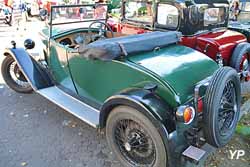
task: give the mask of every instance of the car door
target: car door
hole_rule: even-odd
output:
[[[74,84],[72,80],[71,74],[69,70],[68,62],[67,57],[67,47],[58,43],[57,41],[51,40],[50,43],[50,48],[48,60],[49,66],[53,75],[54,78],[57,84],[63,88],[64,88],[72,92],[72,93],[76,93],[76,90]]]
[[[88,58],[81,57],[77,51],[72,49],[69,49],[67,55],[68,53],[69,64],[70,70],[72,74],[72,77],[76,87],[77,92],[80,97],[84,97],[81,99],[85,99],[85,102],[97,107],[100,106],[101,102],[99,99],[102,99],[105,93],[103,92],[108,91],[109,91],[110,87],[106,87],[104,82],[108,82],[103,80],[102,71],[104,72],[105,70],[105,64],[99,61],[87,59]],[[103,87],[100,89],[99,83],[103,83]],[[100,69],[100,66],[104,67],[102,68],[104,69]]]

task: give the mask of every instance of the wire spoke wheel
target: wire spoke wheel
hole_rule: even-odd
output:
[[[132,164],[136,166],[145,165],[151,165],[154,163],[155,159],[155,146],[150,136],[145,130],[144,128],[134,121],[130,120],[125,119],[127,120],[121,120],[117,123],[115,131],[115,137],[116,143],[124,157]]]
[[[228,143],[231,140],[236,128],[239,119],[241,99],[240,94],[241,90],[240,83],[240,78],[236,70],[230,67],[220,67],[214,74],[208,87],[206,91],[206,95],[204,101],[204,114],[203,118],[204,122],[204,135],[208,143],[216,147],[222,147]]]
[[[237,45],[234,50],[230,60],[230,66],[234,68],[238,73],[241,73],[241,81],[249,81],[250,79],[250,74],[249,76],[250,70],[250,44],[247,42],[243,42],[238,44]]]
[[[247,71],[249,71],[250,69],[250,67],[249,54],[247,53],[243,55],[240,65],[240,69],[242,72]]]
[[[168,162],[167,154],[168,154],[162,137],[156,125],[143,113],[131,107],[123,105],[113,108],[110,114],[109,114],[106,126],[106,137],[109,145],[114,153],[115,156],[119,159],[123,166],[132,167],[130,166],[151,167],[156,167],[167,166]]]
[[[220,104],[218,119],[219,123],[220,134],[222,135],[226,135],[228,131],[230,131],[233,126],[234,123],[236,118],[235,115],[236,111],[237,113],[237,108],[236,95],[234,83],[231,81],[229,81],[226,85],[223,91],[223,95],[220,102],[221,106]]]
[[[9,73],[13,81],[19,86],[23,88],[27,88],[31,86],[30,85],[25,78],[23,74],[19,68],[16,62],[15,61],[11,63],[9,67]]]
[[[2,63],[1,68],[2,76],[6,83],[9,87],[17,92],[22,93],[31,93],[33,90],[30,84],[26,79],[24,75],[20,69],[16,61],[10,56],[6,56]]]

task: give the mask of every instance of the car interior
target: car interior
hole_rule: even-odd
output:
[[[125,56],[131,54],[142,52],[152,51],[156,49],[162,48],[170,44],[177,43],[180,39],[181,33],[173,31],[171,32],[158,32],[158,31],[141,34],[129,35],[124,33],[118,32],[113,32],[110,26],[106,22],[106,18],[102,13],[101,18],[94,18],[94,20],[77,21],[79,19],[77,16],[76,21],[71,17],[69,19],[68,16],[57,17],[55,13],[53,22],[55,22],[50,25],[64,25],[66,24],[71,25],[70,29],[73,30],[66,31],[53,37],[56,43],[65,47],[75,53],[78,53],[84,57],[100,59],[105,60],[112,60],[117,58],[121,56],[121,55]],[[82,24],[85,28],[76,28],[75,24],[73,29],[72,29],[73,23],[78,23]],[[62,21],[66,19],[69,22]],[[163,40],[157,40],[161,38]]]
[[[78,48],[80,44],[87,43],[87,44],[98,40],[109,38],[114,38],[123,36],[127,36],[129,34],[123,34],[120,32],[114,32],[103,30],[103,35],[100,35],[98,31],[97,33],[98,30],[93,30],[93,32],[88,32],[88,30],[82,30],[76,32],[70,33],[62,37],[55,38],[55,41],[62,45],[66,46],[70,48]]]
[[[165,32],[156,31],[154,32],[126,36],[116,37],[112,36],[111,38],[107,37],[102,38],[96,33],[90,34],[86,33],[75,33],[67,35],[58,39],[57,39],[60,43],[64,42],[70,44],[71,48],[79,53],[83,57],[91,59],[110,60],[116,59],[122,56],[132,55],[132,54],[151,51],[158,50],[171,44],[175,44],[179,41],[181,37],[181,33],[173,31]],[[95,39],[97,35],[98,39]],[[161,38],[163,40],[157,40]]]

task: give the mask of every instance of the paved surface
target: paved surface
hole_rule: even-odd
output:
[[[27,166],[38,167],[79,167],[83,166],[94,167],[101,167],[118,166],[108,148],[104,136],[100,134],[93,128],[64,111],[37,94],[28,95],[18,94],[7,88],[4,84],[0,84],[1,89],[0,90],[0,109],[1,113],[0,122],[0,167],[19,167],[23,163],[27,163]]]
[[[0,110],[1,114],[0,119],[0,167],[19,167],[21,166],[36,167],[111,167],[120,166],[119,162],[117,162],[107,146],[105,136],[99,133],[93,128],[59,108],[42,97],[34,93],[30,95],[19,94],[9,89],[4,83],[0,76]],[[27,30],[20,33],[21,29],[17,34],[15,27],[10,28],[6,25],[0,24],[0,34],[1,46],[0,50],[12,40],[14,39],[18,42],[25,38],[27,35],[37,39],[35,32],[41,27],[42,23],[36,21],[28,23]]]

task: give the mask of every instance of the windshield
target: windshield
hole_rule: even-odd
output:
[[[213,24],[217,24],[224,23],[225,19],[225,8],[207,8],[209,9],[205,9],[204,14],[204,26],[212,25]]]
[[[133,0],[129,0],[131,1],[126,1],[125,6],[125,18],[129,20],[140,22],[144,22],[149,23],[153,21],[152,13],[153,13],[152,5],[152,1],[146,0],[139,1]]]
[[[52,26],[52,31],[55,29],[65,30],[81,28],[87,28],[92,22],[97,21],[106,21],[107,17],[107,5],[105,4],[94,4],[92,5],[74,5],[56,6],[52,6],[50,19],[51,19],[50,25]]]

